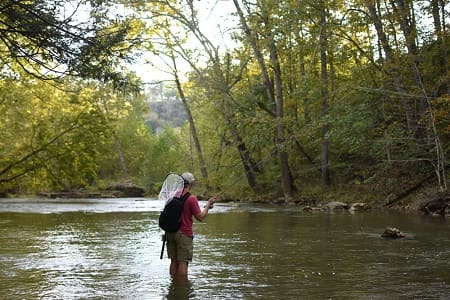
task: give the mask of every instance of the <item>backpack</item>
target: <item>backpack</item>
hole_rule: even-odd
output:
[[[167,204],[165,206],[159,217],[159,227],[163,229],[164,231],[174,233],[172,232],[177,232],[181,225],[181,214],[183,210],[185,201],[189,198],[190,194],[189,191],[181,197],[175,197]]]

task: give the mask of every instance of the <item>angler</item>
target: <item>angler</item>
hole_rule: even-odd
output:
[[[170,269],[170,274],[178,276],[187,276],[189,262],[191,262],[193,257],[193,218],[202,222],[208,214],[209,209],[211,209],[216,201],[216,197],[211,197],[203,209],[200,208],[197,196],[189,193],[195,181],[193,174],[187,172],[180,175],[172,173],[167,176],[164,182],[159,195],[159,199],[166,200],[165,210],[161,213],[160,220],[160,227],[166,230],[163,239],[163,248],[161,252],[161,259],[164,249],[164,242],[167,241],[167,250],[168,256],[171,260]],[[171,201],[178,201],[177,206],[181,204],[180,215],[179,217],[169,213],[166,208],[168,208]],[[171,226],[170,230],[164,224],[166,222],[174,221],[176,226]],[[164,215],[166,219],[172,218],[172,220],[162,221]]]

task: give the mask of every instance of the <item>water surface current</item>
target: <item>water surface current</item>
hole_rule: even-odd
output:
[[[188,280],[173,279],[168,275],[169,261],[166,256],[161,260],[161,232],[157,224],[158,216],[163,205],[161,201],[145,198],[115,199],[0,199],[0,294],[2,299],[450,299],[450,223],[446,219],[421,217],[417,215],[383,212],[357,213],[304,213],[301,208],[289,206],[217,204],[203,223],[195,223],[194,259],[190,266]],[[397,227],[407,234],[406,238],[394,240],[381,238],[381,234],[387,226]]]

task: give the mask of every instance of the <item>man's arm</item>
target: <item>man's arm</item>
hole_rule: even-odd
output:
[[[216,201],[216,197],[211,197],[208,201],[206,205],[204,207],[199,213],[194,215],[197,220],[201,222],[204,220],[207,215],[209,210]]]

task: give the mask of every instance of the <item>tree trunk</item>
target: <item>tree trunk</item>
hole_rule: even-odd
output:
[[[112,133],[114,144],[115,150],[118,156],[121,173],[123,178],[127,178],[128,176],[128,172],[125,158],[123,154],[122,148],[120,144],[119,139],[117,136],[115,131],[113,129]],[[106,99],[102,99],[102,103],[105,110],[105,114],[104,115],[108,123],[110,122],[109,119],[110,114]]]
[[[190,10],[192,15],[188,17],[184,15],[180,12],[175,19],[179,18],[189,29],[192,32],[203,47],[209,58],[210,63],[212,64],[215,72],[217,86],[212,86],[209,84],[210,78],[206,79],[203,73],[193,62],[185,52],[179,53],[190,65],[199,77],[205,84],[205,88],[208,94],[212,94],[212,99],[218,95],[213,92],[219,92],[227,101],[234,102],[232,96],[229,92],[231,88],[236,82],[230,83],[229,74],[224,75],[221,68],[221,64],[216,47],[211,42],[201,31],[198,27],[198,22],[196,21],[195,12],[191,2]],[[233,114],[227,111],[227,103],[223,103],[217,107],[225,121],[225,123],[232,136],[233,142],[236,146],[242,162],[249,185],[255,192],[260,190],[256,180],[256,176],[255,172],[260,172],[261,169],[255,164],[251,157],[251,154],[242,138],[232,122]],[[197,136],[195,126],[190,126],[195,140]],[[202,157],[201,164],[203,167],[202,173],[207,174],[205,164]],[[197,139],[196,146],[201,154],[200,144]],[[193,122],[190,110],[187,110],[189,119]],[[182,46],[178,44],[181,49],[184,50]],[[177,84],[179,86],[179,79]]]
[[[245,35],[252,49],[259,66],[260,67],[268,97],[272,102],[275,102],[274,97],[273,85],[271,80],[265,63],[264,58],[258,46],[255,38],[253,34],[252,34],[243,14],[243,13],[237,0],[233,0],[235,6]]]
[[[321,27],[320,36],[320,50],[321,72],[321,79],[322,85],[321,89],[322,105],[322,118],[324,123],[322,126],[322,140],[321,159],[321,163],[322,185],[326,187],[330,185],[329,163],[328,150],[329,143],[328,138],[328,123],[327,119],[329,106],[328,101],[329,94],[328,93],[328,82],[327,59],[327,30],[326,9],[323,0],[320,1],[322,10],[320,20]]]
[[[396,89],[400,95],[417,94],[417,91],[421,91],[421,96],[417,102],[409,97],[402,97],[401,103],[406,115],[407,129],[418,138],[422,138],[424,143],[428,140],[434,140],[436,156],[435,169],[438,179],[439,185],[446,189],[446,184],[441,178],[446,178],[444,165],[441,163],[444,159],[440,142],[435,127],[430,101],[423,84],[419,67],[419,62],[417,40],[417,31],[414,12],[411,1],[401,0],[390,0],[393,19],[399,24],[406,43],[409,70],[401,72],[399,62],[395,61],[385,33],[382,27],[380,13],[375,10],[372,1],[366,0],[364,2],[368,9],[376,29],[378,37],[386,54],[386,59],[387,73],[394,83]],[[440,4],[439,0],[431,0],[432,12],[435,27],[435,31],[441,29],[439,22],[439,10],[436,6]],[[402,87],[412,80],[413,83],[408,85],[414,86],[416,90],[408,91]],[[426,132],[421,123],[428,127],[432,127],[432,131]],[[429,119],[420,122],[425,117]],[[433,137],[426,137],[427,133]],[[426,114],[427,110],[429,113],[428,117]]]
[[[125,158],[123,154],[122,148],[119,142],[119,140],[115,132],[113,132],[113,136],[115,149],[119,159],[119,163],[121,168],[122,177],[125,178],[129,177],[128,176],[128,172],[126,163]]]
[[[442,30],[441,23],[440,15],[439,0],[431,0],[430,2],[431,10],[433,18],[433,23],[435,31],[436,36],[440,36]]]
[[[309,104],[309,100],[307,95],[305,95],[303,99],[303,106],[305,123],[307,124],[311,124],[311,120]],[[302,55],[300,63],[300,78],[301,80],[305,80],[306,78],[306,71],[304,58]]]
[[[285,200],[289,200],[292,196],[292,180],[289,171],[288,159],[284,144],[283,109],[282,83],[281,78],[281,71],[277,55],[275,44],[273,37],[270,37],[269,46],[270,56],[275,72],[276,88],[277,90],[275,95],[272,82],[269,75],[264,59],[263,55],[258,46],[255,38],[249,28],[239,4],[237,0],[233,0],[237,12],[246,37],[251,47],[259,65],[263,78],[266,91],[269,98],[276,105],[276,141],[278,149],[280,163],[282,183],[282,187]]]
[[[197,132],[191,111],[183,90],[179,78],[176,63],[174,58],[172,55],[172,61],[174,69],[174,73],[175,81],[178,93],[181,99],[187,115],[188,120],[190,127],[192,137],[194,141],[194,144],[199,162],[200,166],[200,171],[203,178],[208,182],[208,174],[207,170],[206,165]]]
[[[292,198],[292,180],[291,175],[289,170],[288,157],[286,149],[285,138],[284,121],[283,119],[284,115],[284,111],[283,107],[284,103],[282,88],[281,68],[279,63],[277,50],[273,39],[270,43],[270,58],[273,66],[275,77],[275,92],[276,102],[276,116],[277,120],[276,129],[276,143],[279,147],[278,151],[279,155],[282,179],[283,190],[284,196],[287,201]]]
[[[256,180],[256,173],[261,171],[257,164],[254,162],[246,145],[243,141],[241,137],[238,133],[231,120],[229,118],[227,122],[228,127],[230,130],[231,135],[233,139],[233,142],[236,146],[241,159],[242,164],[244,168],[247,181],[250,187],[254,192],[258,194],[262,191]]]
[[[414,14],[414,11],[408,1],[402,0],[391,0],[391,5],[402,30],[406,42],[406,46],[408,50],[409,67],[410,67],[414,83],[418,90],[422,90],[423,85],[419,68],[418,49],[416,41],[417,37],[417,32]],[[425,133],[418,122],[427,108],[427,104],[426,99],[423,97],[418,100],[419,103],[412,102],[408,100],[404,101],[405,105],[404,106],[408,117],[408,128],[418,137],[425,138]]]
[[[387,66],[386,73],[391,77],[394,84],[394,87],[400,95],[404,95],[408,93],[406,92],[402,86],[401,80],[400,73],[398,69],[395,64],[392,48],[390,45],[389,41],[383,27],[381,19],[377,9],[374,4],[371,0],[364,0],[364,4],[365,4],[368,10],[376,31],[380,43],[386,56],[386,61],[385,66]],[[407,124],[407,128],[412,132],[416,132],[418,120],[414,109],[410,102],[409,97],[403,97],[402,101],[402,105],[405,111],[406,120]],[[378,0],[377,1],[377,6],[379,6]]]
[[[368,10],[376,31],[377,33],[378,39],[381,45],[386,56],[387,61],[392,61],[393,56],[392,53],[392,49],[389,44],[388,39],[384,31],[381,19],[374,4],[371,0],[364,0],[364,4],[365,4]],[[378,0],[377,0],[378,6],[379,6]]]

